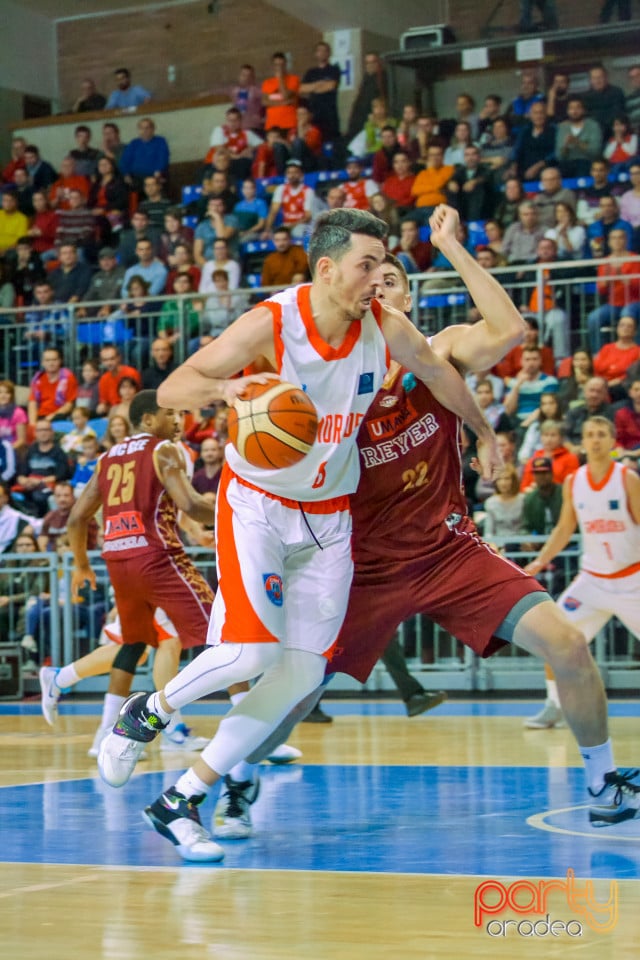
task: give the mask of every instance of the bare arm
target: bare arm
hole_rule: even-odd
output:
[[[566,547],[577,527],[577,518],[573,504],[571,490],[571,478],[569,477],[564,481],[563,492],[563,502],[561,512],[557,523],[546,542],[541,549],[537,557],[524,568],[526,572],[533,575],[537,574],[546,566]]]
[[[435,350],[464,372],[471,370],[480,371],[488,369],[500,360],[512,348],[522,342],[525,330],[524,320],[505,290],[491,275],[473,259],[456,238],[459,217],[456,211],[444,205],[439,205],[430,219],[432,244],[440,249],[461,277],[483,318],[478,324],[449,327],[434,336],[432,343]]]
[[[167,492],[178,508],[181,511],[194,521],[210,526],[214,525],[214,508],[211,502],[198,493],[193,487],[188,479],[183,456],[173,444],[165,443],[158,446],[153,453],[154,465],[157,476]]]
[[[460,374],[446,361],[436,354],[425,338],[401,312],[385,306],[382,321],[382,329],[392,357],[426,383],[436,399],[466,422],[480,439],[491,439],[493,432]]]
[[[80,589],[87,580],[92,589],[96,590],[96,579],[95,574],[90,565],[87,553],[87,538],[90,520],[94,517],[101,504],[102,500],[98,483],[98,478],[100,467],[100,462],[72,509],[68,520],[67,531],[70,544],[74,557],[74,569],[72,575],[72,597],[77,600]]]
[[[625,471],[624,478],[625,489],[627,494],[630,511],[636,524],[640,524],[640,477],[631,469]]]
[[[267,307],[259,307],[245,313],[226,329],[219,337],[192,356],[168,377],[158,388],[158,401],[161,406],[179,409],[199,409],[221,400],[231,404],[249,382],[266,382],[267,377],[263,374],[231,379],[259,358],[266,357],[275,369],[272,314]]]

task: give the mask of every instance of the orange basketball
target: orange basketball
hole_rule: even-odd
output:
[[[317,435],[318,419],[314,404],[304,391],[290,383],[271,380],[264,384],[256,383],[248,385],[244,392],[229,411],[228,424],[229,437],[239,454],[253,466],[268,469],[279,469],[292,466],[304,458],[311,449]]]

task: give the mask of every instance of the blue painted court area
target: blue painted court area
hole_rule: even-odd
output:
[[[425,716],[478,717],[525,717],[539,711],[543,698],[536,700],[475,701],[452,700],[447,701]],[[339,700],[323,699],[322,704],[323,711],[334,716],[406,716],[404,705],[399,701],[373,700]],[[102,708],[102,701],[62,700],[58,711],[61,716],[100,716]],[[183,711],[186,716],[199,716],[206,715],[223,716],[230,708],[227,700],[195,703],[189,706]],[[0,716],[27,716],[40,714],[39,698],[28,702],[0,702]],[[609,717],[640,717],[640,701],[609,701]]]
[[[640,879],[640,820],[599,831],[588,827],[582,770],[570,768],[329,766],[264,768],[261,795],[252,809],[256,835],[250,840],[223,844],[228,852],[222,868],[303,870],[530,877],[563,877],[570,866],[577,876]],[[139,811],[176,778],[174,772],[137,775],[120,791],[93,779],[0,788],[0,819],[12,829],[4,831],[1,861],[14,862],[161,867],[182,864],[170,845],[143,824]],[[208,826],[216,797],[207,800],[201,817]],[[543,815],[547,828],[526,823],[534,815]]]

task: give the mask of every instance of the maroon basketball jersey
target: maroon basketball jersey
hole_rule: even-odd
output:
[[[379,562],[383,560],[409,561],[435,548],[452,527],[459,525],[472,526],[471,521],[465,520],[466,504],[462,486],[462,470],[459,446],[461,422],[454,414],[439,403],[423,383],[403,369],[388,375],[369,408],[360,428],[357,441],[361,459],[361,478],[356,492],[351,498],[353,518],[353,550],[356,563]]]
[[[149,434],[141,433],[126,439],[110,448],[100,459],[98,466],[98,482],[103,504],[104,543],[101,556],[111,560],[183,552],[183,547],[178,534],[176,506],[165,490],[155,471],[154,452],[163,441]]]

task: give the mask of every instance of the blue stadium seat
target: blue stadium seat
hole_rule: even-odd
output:
[[[182,219],[183,225],[189,227],[193,229],[197,226],[199,221],[197,216],[184,216]]]
[[[202,194],[202,186],[198,185],[188,185],[183,187],[182,192],[182,202],[185,206],[197,200]]]
[[[250,254],[266,252],[270,252],[275,250],[275,246],[272,240],[261,240],[259,241],[250,241],[241,245],[240,249],[243,254]]]
[[[425,242],[429,241],[431,233],[431,229],[429,225],[419,226],[419,239],[421,242]]]
[[[418,304],[420,308],[434,308],[441,307],[460,306],[467,303],[468,297],[466,293],[460,293],[438,294],[439,293],[428,294],[420,298]]]
[[[473,247],[489,243],[485,230],[485,225],[486,221],[469,221],[467,224],[469,239]]]

